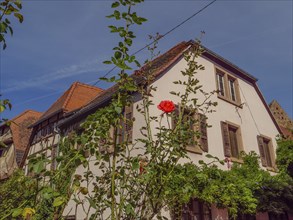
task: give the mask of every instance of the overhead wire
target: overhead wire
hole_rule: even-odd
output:
[[[178,24],[162,35],[160,35],[160,38],[152,41],[143,47],[133,53],[132,55],[135,55],[139,53],[155,43],[168,35],[181,26],[206,9],[218,0],[214,0],[212,1],[203,7],[199,10],[194,13],[190,16]],[[18,106],[22,104],[29,103],[29,102],[38,100],[43,98],[52,96],[56,94],[61,93],[60,91],[56,91],[56,92],[42,96],[29,99],[21,103],[16,104],[15,106]],[[94,86],[95,86],[102,81],[101,78],[105,78],[106,77],[116,69],[116,66],[115,66],[112,68],[105,74],[92,84]]]
[[[181,22],[172,28],[164,34],[159,36],[161,37],[152,41],[148,44],[147,44],[143,47],[132,54],[131,55],[131,56],[135,55],[140,52],[152,45],[156,42],[157,42],[175,30],[197,15],[203,11],[217,1],[218,0],[213,0],[213,1],[209,3],[199,10]],[[116,67],[115,65],[113,68],[109,70],[106,74],[101,77],[101,78],[105,78],[106,77],[117,68]],[[101,79],[99,79],[92,85],[94,86],[101,82]]]

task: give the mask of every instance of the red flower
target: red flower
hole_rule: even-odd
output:
[[[169,113],[175,110],[175,106],[173,102],[168,100],[164,100],[163,102],[162,100],[158,106],[157,105],[158,109],[159,109],[166,113]]]

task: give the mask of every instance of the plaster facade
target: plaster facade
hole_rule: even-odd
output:
[[[241,133],[241,138],[243,149],[246,153],[253,151],[260,155],[258,145],[257,136],[262,135],[270,138],[272,145],[274,155],[277,145],[275,139],[279,132],[262,99],[258,91],[256,84],[252,83],[232,72],[204,57],[200,57],[197,61],[205,67],[205,70],[199,72],[196,76],[202,85],[202,89],[206,92],[211,92],[217,90],[216,71],[217,68],[229,74],[237,79],[239,92],[240,103],[236,105],[220,98],[215,94],[211,97],[211,101],[215,101],[219,104],[214,108],[215,112],[205,115],[208,117],[207,122],[210,126],[207,131],[209,152],[208,153],[221,159],[225,159],[224,153],[223,138],[221,130],[221,121],[226,121],[239,126]],[[183,92],[183,87],[176,85],[172,82],[179,80],[184,81],[181,71],[187,67],[186,61],[182,57],[155,80],[152,85],[158,89],[153,95],[153,101],[154,105],[150,107],[150,112],[151,116],[159,116],[163,113],[156,106],[163,100],[171,100],[176,104],[180,102],[178,97],[171,95],[169,91]],[[140,132],[140,128],[146,124],[142,115],[136,110],[135,106],[142,104],[138,94],[135,94],[133,98],[134,102],[133,106],[133,116],[135,119],[133,126],[133,141],[137,138],[143,138]],[[205,153],[198,154],[189,152],[188,155],[190,159],[183,159],[179,162],[183,163],[190,162],[197,163],[200,159],[209,162],[209,159],[205,157]],[[228,219],[227,211],[218,209],[212,205],[212,219]],[[63,213],[74,215],[75,211],[75,203],[71,200]],[[83,212],[77,211],[76,219],[82,219],[85,217]],[[198,98],[200,102],[204,100],[204,96],[200,94],[193,94],[193,96]],[[268,219],[265,214],[259,214],[256,219]],[[82,174],[85,170],[80,166],[75,173]],[[151,124],[153,131],[159,124]],[[162,124],[168,126],[167,120],[163,120]],[[165,212],[165,217],[170,218],[169,212]],[[229,169],[226,163],[221,169]],[[92,169],[98,174],[98,170]]]

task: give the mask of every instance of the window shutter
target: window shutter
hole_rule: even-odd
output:
[[[130,106],[126,106],[125,109],[125,117],[127,120],[127,121],[124,127],[125,129],[125,136],[127,133],[128,137],[128,142],[131,143],[132,141],[133,125],[133,105],[131,104]]]
[[[201,139],[200,143],[201,141],[201,148],[204,152],[208,152],[208,147],[207,130],[207,123],[206,116],[203,114],[199,113],[200,127]]]
[[[225,157],[231,157],[231,150],[229,137],[229,133],[228,124],[225,122],[221,121],[222,135],[223,141],[224,153]]]
[[[258,135],[257,138],[258,145],[260,154],[261,162],[264,167],[268,166],[267,165],[267,162],[265,157],[264,146],[263,139],[262,137]]]

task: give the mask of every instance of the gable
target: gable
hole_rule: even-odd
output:
[[[97,87],[92,86],[84,84],[79,82],[74,82],[69,89],[64,92],[62,96],[58,98],[56,102],[51,105],[48,109],[34,125],[35,126],[45,120],[60,112],[66,113],[71,112],[80,108],[84,106],[94,99],[97,95],[103,91],[103,90]]]

